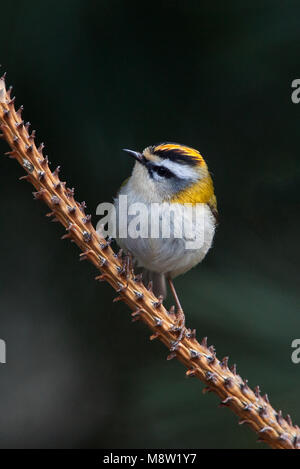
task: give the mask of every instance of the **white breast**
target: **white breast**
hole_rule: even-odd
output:
[[[176,204],[160,204],[158,208],[160,223],[159,233],[156,233],[157,238],[151,237],[151,228],[153,228],[153,223],[149,214],[148,220],[148,237],[144,238],[140,236],[136,238],[130,236],[130,229],[127,237],[123,238],[119,237],[120,201],[120,196],[127,196],[128,207],[136,202],[144,203],[147,207],[150,215],[151,203],[145,200],[141,200],[141,196],[136,194],[131,186],[127,184],[122,187],[120,192],[115,200],[116,216],[116,238],[118,243],[124,250],[132,253],[138,265],[151,271],[168,274],[173,278],[187,271],[202,261],[212,244],[215,228],[215,220],[209,207],[205,204],[198,204],[198,216],[195,215],[196,205],[193,212],[186,213],[182,210],[182,205]],[[165,237],[163,232],[164,222],[169,219],[171,220],[169,227],[169,237]],[[127,227],[131,223],[133,216],[127,215]],[[182,225],[182,214],[185,213],[184,220],[184,228]],[[190,237],[189,233],[194,234],[194,240]],[[195,246],[195,239],[199,240]]]

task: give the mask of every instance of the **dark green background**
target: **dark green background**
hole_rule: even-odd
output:
[[[167,140],[181,142],[199,149],[205,157],[214,178],[220,213],[220,224],[212,251],[201,265],[176,281],[186,313],[188,326],[197,328],[198,337],[207,336],[221,358],[228,353],[243,378],[267,391],[273,404],[300,421],[300,365],[291,364],[291,340],[300,338],[299,293],[300,234],[299,211],[299,123],[300,107],[291,102],[291,80],[299,78],[300,6],[297,1],[149,2],[72,0],[50,1],[28,1],[1,2],[0,60],[17,97],[17,103],[25,106],[24,116],[37,129],[38,141],[45,141],[52,167],[62,164],[62,178],[76,188],[77,201],[86,200],[94,221],[97,204],[112,199],[122,181],[130,174],[132,162],[120,148],[142,149],[147,145]],[[11,159],[1,158],[0,212],[1,228],[0,337],[7,342],[7,365],[0,365],[0,447],[193,448],[256,448],[255,435],[247,428],[238,426],[236,417],[226,409],[220,409],[215,395],[202,396],[202,383],[184,377],[185,370],[177,361],[166,362],[167,351],[159,342],[149,343],[149,331],[140,323],[131,324],[128,307],[119,303],[112,305],[113,291],[109,286],[94,282],[95,270],[87,263],[78,263],[78,250],[71,243],[59,241],[63,229],[45,219],[46,207],[31,198],[32,187],[17,179],[24,173]],[[0,153],[7,151],[6,143],[0,142]]]

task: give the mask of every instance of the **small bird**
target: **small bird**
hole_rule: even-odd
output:
[[[173,283],[175,277],[186,272],[203,260],[212,244],[218,216],[216,199],[212,179],[203,156],[196,150],[187,146],[175,143],[161,143],[144,149],[142,153],[126,149],[124,150],[136,160],[131,176],[123,183],[114,201],[118,220],[120,216],[120,196],[127,195],[128,205],[138,202],[150,207],[154,203],[159,204],[159,216],[161,221],[168,216],[171,224],[170,234],[168,238],[161,236],[161,230],[158,237],[120,237],[116,234],[116,241],[122,249],[133,257],[134,265],[143,269],[143,280],[151,282],[154,293],[158,296],[166,297],[166,280],[169,285],[177,306],[177,328],[180,332],[178,341],[182,339],[185,322],[185,317]],[[203,240],[200,246],[191,250],[187,248],[187,239],[184,232],[180,238],[174,236],[178,223],[182,223],[179,213],[184,204],[189,204],[193,207],[200,206],[202,210],[202,216],[199,222],[191,215],[185,215],[185,221],[196,234],[201,232]],[[127,214],[127,222],[129,226],[131,217]],[[173,218],[170,217],[170,210],[173,214]]]

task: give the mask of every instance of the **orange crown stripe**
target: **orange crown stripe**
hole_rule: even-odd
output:
[[[166,151],[173,150],[177,150],[188,156],[202,160],[203,158],[201,154],[196,150],[192,148],[177,144],[162,144],[164,145],[159,145],[155,147],[155,151],[158,150],[164,151],[165,149]]]

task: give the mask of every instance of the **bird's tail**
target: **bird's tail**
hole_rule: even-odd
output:
[[[157,297],[161,295],[162,295],[165,299],[167,295],[166,282],[165,275],[162,273],[153,272],[145,269],[143,269],[143,280],[146,287],[151,280],[153,284],[153,292]]]

